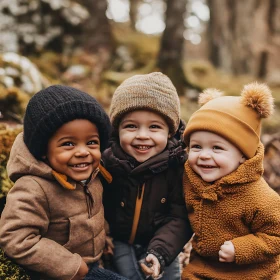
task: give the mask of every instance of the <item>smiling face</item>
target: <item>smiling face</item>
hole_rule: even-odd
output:
[[[67,176],[76,181],[80,181],[88,179],[91,174],[98,166],[101,158],[99,133],[96,126],[88,120],[82,119],[74,120],[67,123],[60,127],[50,139],[48,143],[48,148],[46,157],[50,165],[54,170]]]
[[[169,130],[168,126],[166,122],[159,114],[152,112],[143,110],[139,110],[126,114],[121,121],[119,127],[119,133],[120,145],[125,152],[134,158],[139,162],[143,162],[151,157],[160,153],[164,150],[167,144]]]
[[[238,168],[239,165],[245,161],[245,158],[239,150],[239,149],[222,137],[216,134],[210,132],[204,131],[199,131],[192,133],[190,137],[189,154],[188,160],[191,167],[204,181],[209,182],[213,182],[229,174]]]

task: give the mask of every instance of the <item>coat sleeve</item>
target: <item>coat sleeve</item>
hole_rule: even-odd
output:
[[[53,279],[70,280],[77,272],[81,263],[81,257],[77,254],[73,254],[62,246],[52,240],[43,237],[48,230],[50,213],[46,196],[43,190],[37,182],[31,177],[21,177],[15,184],[8,194],[6,205],[2,214],[0,222],[0,245],[8,256],[20,264],[31,270],[39,272]]]
[[[151,240],[148,247],[148,252],[153,250],[163,257],[164,261],[167,266],[171,264],[172,262],[182,250],[185,244],[189,241],[192,236],[192,230],[189,222],[185,203],[183,195],[182,182],[182,170],[178,173],[171,177],[170,183],[174,187],[169,189],[173,191],[171,191],[170,198],[170,205],[169,212],[165,219],[163,224],[156,232],[154,236]]]
[[[269,191],[263,190],[262,197],[258,197],[258,202],[257,207],[250,207],[254,210],[248,210],[249,216],[247,222],[250,229],[251,233],[247,235],[233,239],[232,242],[235,248],[235,253],[236,263],[241,264],[248,264],[269,261],[272,257],[280,254],[280,196],[267,186],[268,190]]]

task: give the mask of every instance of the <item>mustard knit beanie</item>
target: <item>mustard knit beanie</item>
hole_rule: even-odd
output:
[[[219,135],[235,145],[248,159],[253,157],[255,154],[260,141],[261,127],[261,118],[266,118],[273,113],[273,98],[270,90],[266,85],[255,82],[244,86],[241,96],[222,96],[221,92],[215,89],[206,89],[199,97],[199,103],[203,106],[192,115],[188,123],[184,132],[184,141],[188,146],[191,133],[198,131],[208,131]]]
[[[124,115],[132,111],[139,110],[149,110],[160,114],[166,121],[169,127],[169,132],[172,136],[177,131],[180,120],[180,101],[176,90],[170,79],[165,75],[159,72],[152,72],[154,73],[133,76],[127,79],[118,87],[113,95],[109,114],[113,128],[118,130],[119,123]]]

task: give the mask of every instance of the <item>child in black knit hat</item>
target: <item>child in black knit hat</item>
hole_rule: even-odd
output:
[[[15,183],[7,197],[7,202],[2,214],[0,222],[0,244],[7,256],[26,268],[38,273],[38,279],[45,279],[75,280],[84,279],[126,279],[118,275],[98,267],[98,261],[102,254],[105,243],[104,214],[102,202],[102,187],[99,176],[103,176],[106,180],[111,181],[110,175],[100,164],[101,153],[106,147],[110,130],[110,122],[108,116],[98,102],[88,94],[71,87],[56,85],[42,90],[33,96],[28,104],[24,120],[24,131],[18,135],[13,145],[7,167],[9,176]]]

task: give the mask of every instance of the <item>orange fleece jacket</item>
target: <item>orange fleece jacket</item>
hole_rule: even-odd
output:
[[[211,184],[203,181],[190,167],[188,162],[185,163],[184,179],[183,179],[185,199],[192,228],[195,233],[193,244],[193,250],[190,263],[183,271],[182,279],[240,280],[271,279],[280,273],[280,197],[274,190],[269,187],[262,177],[264,148],[260,143],[256,155],[239,166],[237,170]],[[223,263],[218,261],[218,252],[225,241],[232,241],[235,249],[235,262],[229,263]]]

